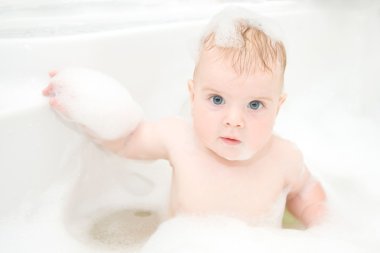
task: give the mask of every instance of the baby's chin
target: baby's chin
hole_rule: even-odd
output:
[[[244,161],[249,160],[256,154],[256,150],[251,149],[244,146],[240,146],[242,147],[237,147],[231,150],[214,150],[215,153],[219,156],[229,161]]]
[[[252,151],[250,152],[246,151],[248,152],[241,152],[241,154],[233,155],[229,155],[221,156],[227,160],[232,161],[245,161],[250,159],[254,156],[256,152]]]

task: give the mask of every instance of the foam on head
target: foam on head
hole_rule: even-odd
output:
[[[282,73],[284,72],[286,64],[286,55],[285,48],[280,38],[280,29],[272,22],[268,19],[260,16],[246,9],[238,7],[229,7],[217,14],[210,22],[201,40],[199,55],[205,50],[220,50],[223,56],[229,60],[234,68],[239,73],[248,73],[255,70],[273,72],[279,66]]]

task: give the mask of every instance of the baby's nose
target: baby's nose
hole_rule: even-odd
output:
[[[240,128],[244,127],[244,121],[243,114],[240,110],[236,109],[230,109],[227,114],[224,121],[224,125],[230,127],[235,127]]]

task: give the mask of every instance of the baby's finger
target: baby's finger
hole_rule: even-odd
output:
[[[49,71],[49,75],[51,78],[55,76],[58,72],[58,70],[54,69]]]
[[[59,114],[59,116],[65,120],[70,120],[70,117],[65,107],[61,104],[59,102],[55,97],[51,97],[53,98],[50,98],[49,103],[51,107],[55,112]]]
[[[55,98],[51,98],[49,101],[50,106],[56,109],[60,109],[59,106],[59,105],[56,99]]]
[[[42,93],[44,96],[48,96],[51,97],[55,95],[54,92],[54,90],[52,84],[50,84],[44,89],[43,89]]]

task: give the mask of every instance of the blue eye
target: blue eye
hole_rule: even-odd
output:
[[[215,95],[211,97],[211,99],[212,103],[216,105],[220,105],[224,103],[224,99],[222,97],[218,95]]]
[[[260,101],[254,100],[255,101],[251,101],[249,104],[249,108],[253,110],[257,110],[261,108],[263,105]]]

